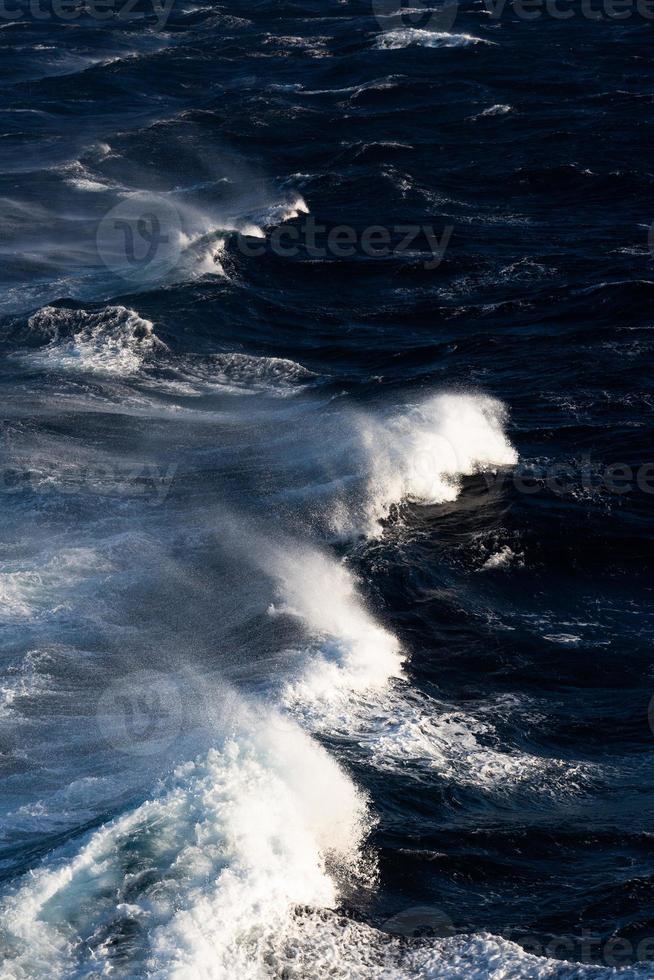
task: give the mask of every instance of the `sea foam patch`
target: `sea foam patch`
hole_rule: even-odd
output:
[[[334,908],[340,890],[328,864],[340,867],[340,874],[364,881],[367,871],[361,862],[360,846],[368,824],[365,800],[335,761],[292,722],[266,712],[261,718],[244,717],[236,730],[206,756],[182,765],[157,796],[90,835],[76,853],[64,854],[26,880],[4,901],[2,930],[6,957],[2,967],[3,977],[79,977],[91,970],[111,971],[127,958],[132,975],[260,978],[275,975],[275,959],[290,930],[296,907]]]
[[[27,322],[33,339],[42,338],[45,342],[42,347],[25,355],[32,364],[45,368],[115,375],[131,375],[139,371],[145,359],[166,348],[156,335],[152,322],[140,316],[135,310],[120,306],[110,306],[97,312],[52,307],[48,306],[38,311]]]

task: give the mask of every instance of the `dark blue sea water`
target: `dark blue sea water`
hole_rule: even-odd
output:
[[[0,232],[1,462],[0,477],[0,852],[2,977],[294,978],[590,978],[654,976],[653,537],[652,124],[652,19],[646,3],[496,4],[474,0],[439,8],[380,0],[263,0],[128,6],[17,1],[0,9]]]

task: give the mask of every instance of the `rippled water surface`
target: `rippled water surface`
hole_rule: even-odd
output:
[[[0,941],[3,977],[350,978],[593,978],[654,976],[653,712],[652,358],[652,21],[634,9],[623,19],[572,2],[567,18],[465,0],[442,8],[347,0],[148,4],[101,19],[93,7],[62,12],[22,2],[1,14],[0,167],[1,526],[0,543]]]

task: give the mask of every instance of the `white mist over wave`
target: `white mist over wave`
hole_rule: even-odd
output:
[[[301,705],[306,707],[336,703],[345,706],[353,693],[383,688],[391,678],[401,676],[404,657],[397,639],[374,620],[357,593],[355,579],[344,564],[318,551],[299,548],[278,553],[273,567],[283,604],[269,608],[272,614],[286,614],[301,619],[313,643],[304,652],[306,660],[299,675],[284,691],[284,702],[288,705]]]
[[[360,416],[357,424],[361,472],[365,474],[367,483],[363,499],[341,501],[334,510],[332,525],[337,534],[347,534],[355,531],[374,536],[381,533],[380,522],[388,518],[392,507],[406,500],[427,505],[454,501],[460,493],[462,477],[517,463],[518,455],[505,434],[506,410],[501,402],[485,395],[445,393],[429,398],[420,404],[381,420],[373,415]]]
[[[295,189],[276,190],[240,173],[229,177],[218,171],[212,180],[161,190],[148,189],[149,174],[133,170],[128,159],[121,168],[120,153],[105,145],[92,147],[83,157],[46,169],[59,191],[48,203],[35,205],[31,197],[5,197],[6,255],[11,257],[1,305],[7,311],[25,310],[64,295],[86,301],[126,292],[148,290],[154,285],[179,283],[207,276],[226,276],[223,260],[228,235],[233,234],[265,238],[269,229],[310,211],[305,201]],[[34,270],[29,286],[25,281],[25,269]],[[113,165],[108,169],[103,162],[110,157]],[[229,186],[229,197],[224,192],[223,183]],[[122,168],[125,182],[116,175]]]

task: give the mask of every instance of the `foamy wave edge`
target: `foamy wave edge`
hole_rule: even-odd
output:
[[[26,339],[39,347],[21,351],[16,357],[40,369],[70,373],[81,373],[114,378],[133,378],[151,388],[187,396],[196,396],[213,390],[249,394],[267,391],[284,395],[317,377],[305,367],[289,359],[254,355],[237,351],[208,355],[174,354],[155,332],[154,324],[132,309],[122,306],[108,306],[98,311],[47,306],[37,311],[28,320]],[[166,377],[157,373],[163,367]]]

